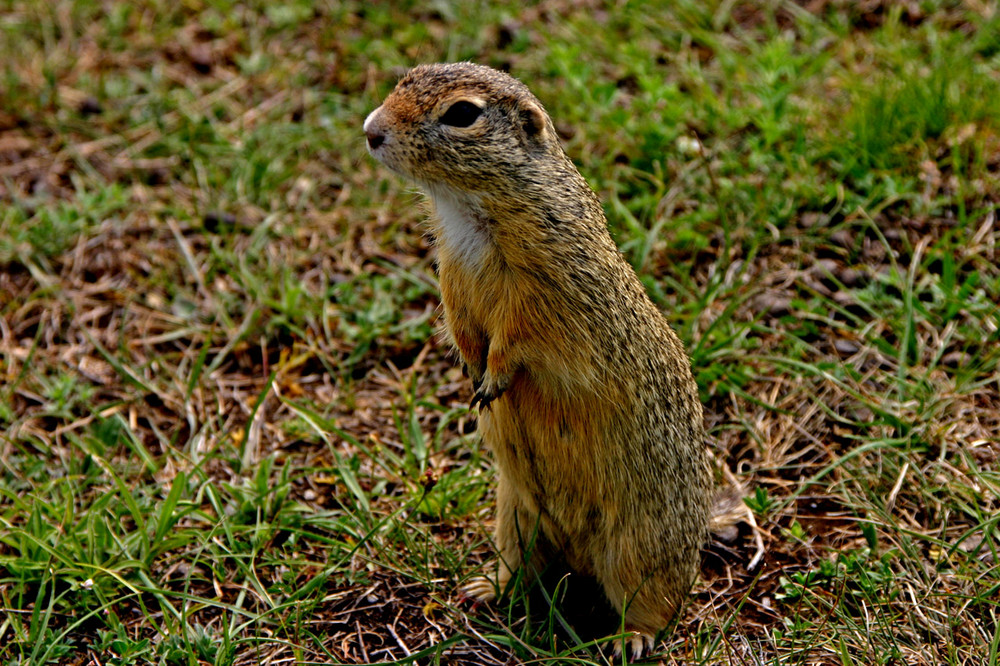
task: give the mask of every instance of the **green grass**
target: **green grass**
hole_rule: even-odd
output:
[[[606,663],[597,648],[618,626],[589,582],[555,571],[538,590],[522,585],[498,605],[472,608],[456,590],[488,561],[494,471],[475,434],[470,385],[435,335],[439,294],[419,194],[367,157],[360,125],[406,68],[420,62],[467,59],[508,68],[531,86],[550,112],[572,158],[602,197],[614,237],[688,346],[701,391],[720,486],[733,476],[744,486],[768,552],[760,568],[747,570],[754,544],[747,526],[712,545],[689,603],[659,646],[659,661],[672,664],[998,664],[1000,437],[1000,105],[1000,8],[994,3],[733,3],[542,3],[529,7],[484,3],[248,2],[12,2],[0,9],[0,664],[493,663]]]

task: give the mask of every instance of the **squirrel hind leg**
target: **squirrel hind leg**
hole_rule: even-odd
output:
[[[618,575],[607,576],[602,581],[605,593],[613,605],[624,613],[625,637],[615,639],[613,645],[616,657],[620,657],[624,651],[634,661],[653,650],[656,634],[670,624],[687,589],[675,580],[676,572],[661,571],[654,575],[637,580],[635,576],[623,575],[619,570]]]
[[[545,568],[551,558],[553,549],[542,529],[540,515],[525,506],[507,480],[501,473],[497,489],[497,513],[494,544],[497,550],[497,560],[492,573],[474,578],[462,587],[460,591],[465,596],[484,602],[490,602],[503,595],[513,580],[515,572],[523,568],[527,577],[534,578]]]

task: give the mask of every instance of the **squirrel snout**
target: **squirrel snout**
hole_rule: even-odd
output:
[[[373,151],[383,144],[386,138],[384,133],[380,129],[376,127],[376,120],[382,108],[381,106],[368,115],[363,125],[363,129],[367,138],[367,142],[369,151]]]

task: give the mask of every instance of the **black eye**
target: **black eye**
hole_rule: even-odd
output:
[[[482,113],[482,109],[473,103],[465,100],[457,102],[450,106],[444,114],[440,117],[440,122],[445,125],[462,128],[471,126]]]

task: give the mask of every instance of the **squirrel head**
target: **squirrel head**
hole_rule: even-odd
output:
[[[553,125],[542,105],[521,81],[495,69],[471,63],[420,65],[407,73],[381,105],[368,116],[364,123],[369,153],[391,170],[433,190],[444,188],[453,192],[506,194],[529,185],[538,172],[539,161],[563,155]]]

